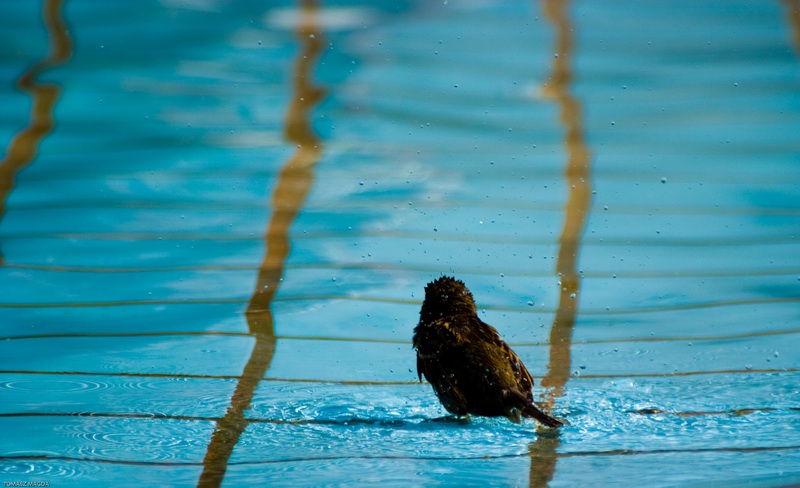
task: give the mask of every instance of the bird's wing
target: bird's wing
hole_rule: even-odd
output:
[[[498,347],[508,359],[511,368],[517,380],[519,391],[532,399],[533,378],[519,357],[501,337],[499,333],[495,328],[476,317],[477,326],[473,328],[481,337],[484,340],[492,343]]]
[[[431,382],[431,375],[438,375],[439,371],[438,364],[441,348],[443,344],[450,344],[457,340],[445,319],[440,319],[428,324],[419,324],[414,330],[414,332],[412,344],[417,353],[417,372],[421,382],[423,374],[427,380]]]
[[[505,347],[507,350],[511,364],[512,369],[516,376],[520,385],[519,390],[527,395],[532,400],[533,396],[532,395],[533,381],[532,377],[522,361],[512,349],[506,344]]]

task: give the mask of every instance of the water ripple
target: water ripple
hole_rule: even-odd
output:
[[[103,472],[101,465],[86,463],[66,463],[60,460],[37,460],[35,461],[23,461],[7,462],[0,464],[0,473],[5,481],[14,481],[17,476],[28,482],[33,481],[37,481],[37,478],[48,479],[52,478],[61,479],[79,478],[88,479],[97,479]]]
[[[103,381],[88,379],[57,378],[47,379],[35,378],[37,379],[28,379],[0,381],[0,391],[5,390],[14,390],[24,392],[37,392],[60,393],[83,392],[98,390],[104,390],[110,388],[112,384]]]
[[[213,428],[213,422],[116,418],[83,417],[66,421],[55,427],[54,432],[58,439],[66,444],[65,455],[94,460],[130,461],[143,462],[201,462]]]
[[[227,407],[235,384],[234,380],[162,377],[112,376],[75,376],[54,374],[33,376],[17,375],[0,382],[0,393],[5,400],[0,411],[5,414],[19,414],[48,413],[71,414],[77,413],[144,414],[167,416],[212,417],[221,416]]]

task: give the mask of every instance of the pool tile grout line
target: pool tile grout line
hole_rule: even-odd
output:
[[[775,452],[800,450],[800,445],[783,445],[781,446],[730,447],[643,450],[629,449],[620,449],[604,451],[583,451],[559,452],[554,455],[558,458],[617,456],[678,454],[731,453],[746,453]],[[227,463],[233,466],[263,465],[359,459],[363,460],[374,459],[390,459],[416,461],[453,461],[503,459],[527,457],[530,453],[514,453],[510,454],[470,456],[423,456],[377,455],[329,456],[288,458],[271,460],[237,461]],[[40,455],[24,455],[0,455],[0,462],[7,461],[17,462],[22,461],[59,461],[122,465],[179,467],[184,466],[203,466],[202,462],[184,461],[142,461],[64,456]]]
[[[142,337],[196,336],[256,337],[256,334],[241,332],[207,331],[162,331],[156,332],[122,333],[65,333],[33,334],[14,336],[0,336],[0,341],[19,340],[31,340],[55,338],[77,338]],[[800,333],[800,329],[765,331],[736,334],[724,334],[712,336],[634,337],[603,339],[583,339],[575,342],[583,345],[588,344],[656,342],[713,341],[742,339],[783,335],[792,335]],[[342,342],[354,342],[411,345],[409,340],[354,337],[340,337],[281,335],[274,334],[275,340],[319,341]],[[550,343],[546,341],[539,342],[508,342],[513,347],[549,347]]]
[[[229,272],[250,271],[258,267],[254,264],[206,265],[105,267],[73,265],[49,265],[17,262],[4,264],[6,268],[58,273],[96,273],[100,274],[151,273],[163,273],[193,271],[216,271]],[[686,271],[659,272],[655,271],[637,272],[584,272],[580,275],[585,279],[634,279],[708,277],[753,277],[786,275],[793,276],[800,274],[800,268],[777,268],[769,269]],[[441,266],[400,266],[395,263],[370,261],[371,262],[345,262],[311,263],[287,265],[285,269],[315,270],[322,269],[353,270],[392,270],[412,272],[438,272]],[[486,275],[502,275],[510,277],[552,277],[552,272],[541,269],[521,270],[516,269],[508,270],[501,268],[474,268],[463,267],[463,274]]]
[[[743,369],[734,369],[695,371],[678,371],[659,373],[629,373],[607,374],[584,374],[572,376],[572,380],[591,379],[657,378],[695,376],[705,375],[748,374],[775,374],[800,372],[800,368],[748,368]],[[4,370],[0,370],[0,374],[35,375],[91,376],[165,378],[228,380],[240,380],[243,376],[233,375],[209,375],[170,373],[150,373],[70,371]],[[382,386],[386,385],[415,386],[426,385],[418,380],[398,381],[339,380],[335,379],[300,378],[264,377],[259,382],[326,384],[357,386]],[[535,379],[542,379],[543,376],[531,375]]]
[[[69,308],[90,308],[165,305],[190,305],[205,304],[209,305],[250,303],[244,298],[193,299],[175,299],[125,300],[118,301],[26,303],[0,303],[0,309]],[[610,309],[612,308],[583,310],[581,314],[594,316],[651,313],[657,313],[710,308],[717,308],[746,305],[800,302],[800,296],[712,301],[681,304],[665,306]],[[305,295],[303,296],[293,296],[275,297],[272,302],[340,300],[344,301],[390,303],[405,305],[415,305],[419,302],[416,300],[366,296],[342,295]],[[504,311],[526,313],[549,313],[554,311],[549,309],[531,310],[530,306],[479,305],[479,310]]]

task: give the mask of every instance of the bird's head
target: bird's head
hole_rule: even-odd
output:
[[[426,324],[445,316],[461,314],[477,314],[477,309],[472,295],[463,282],[448,276],[444,276],[427,284],[425,288],[425,295],[420,314],[420,324]]]

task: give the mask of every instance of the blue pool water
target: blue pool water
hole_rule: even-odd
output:
[[[799,1],[660,2],[451,0],[427,2],[152,0],[128,3],[44,0],[0,3],[0,333],[0,481],[55,486],[162,485],[192,486],[293,485],[770,486],[800,484],[800,5]],[[463,279],[476,298],[481,318],[497,327],[535,376],[535,398],[569,425],[554,431],[500,419],[447,417],[428,384],[418,382],[411,338],[426,283],[445,273]]]

